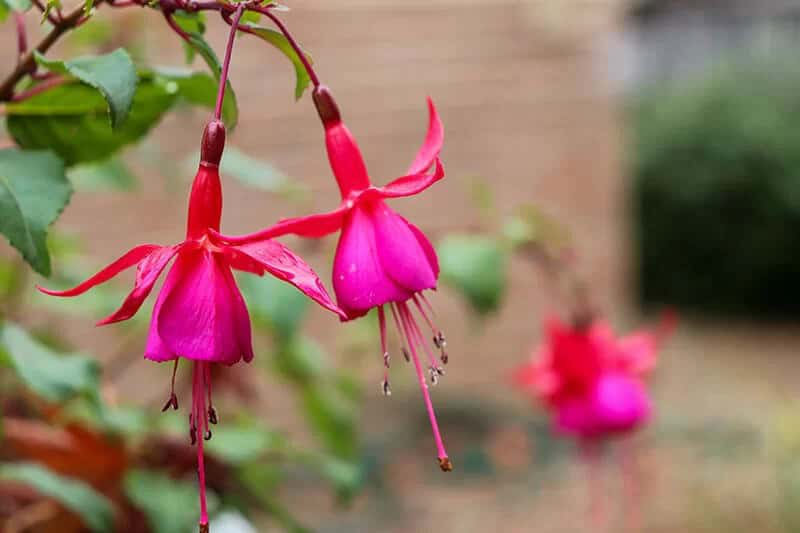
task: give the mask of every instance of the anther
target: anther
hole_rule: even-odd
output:
[[[166,412],[171,406],[174,410],[178,410],[178,401],[177,397],[174,392],[172,393],[171,393],[170,397],[162,409],[162,412]]]
[[[430,367],[429,370],[429,374],[431,383],[435,386],[438,385],[440,375],[441,375],[439,371],[434,367]]]
[[[390,355],[388,351],[383,354],[383,359],[385,368],[388,369],[390,368]]]
[[[210,529],[209,528],[209,524],[200,524],[199,527],[199,533],[209,533]]]
[[[448,457],[439,457],[438,460],[440,468],[443,472],[450,472],[454,469],[452,463]]]
[[[206,441],[210,441],[212,437],[213,436],[211,431],[210,430],[206,430],[204,436],[204,440]]]
[[[392,393],[389,382],[388,380],[383,380],[382,383],[382,391],[384,396],[391,396]]]
[[[449,361],[449,357],[446,351],[442,350],[440,357],[440,361],[441,360],[443,364],[447,365]]]
[[[402,350],[402,352],[406,361],[406,362],[410,362],[410,355],[405,347],[403,347]]]
[[[215,409],[212,405],[208,410],[208,419],[210,423],[214,425],[218,424],[218,417]]]
[[[189,432],[191,441],[191,445],[196,445],[197,443],[197,430],[195,426],[191,426]]]

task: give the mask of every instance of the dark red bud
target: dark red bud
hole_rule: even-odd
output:
[[[224,124],[218,120],[212,120],[206,127],[204,131],[201,146],[201,163],[215,166],[219,166],[225,146],[226,132]]]
[[[313,90],[312,96],[319,115],[324,125],[329,126],[341,122],[341,114],[330,90],[327,86],[321,85]]]

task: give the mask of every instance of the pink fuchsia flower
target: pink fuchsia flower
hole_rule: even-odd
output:
[[[643,331],[618,339],[606,322],[596,320],[582,328],[566,326],[554,317],[546,323],[546,340],[533,359],[515,372],[515,381],[520,387],[541,402],[553,413],[555,425],[561,432],[585,439],[595,439],[631,431],[643,425],[651,416],[652,406],[644,381],[657,362],[657,351],[672,325],[671,319],[655,332]]]
[[[425,341],[419,318],[431,329],[434,349],[440,350],[440,359],[445,365],[448,360],[445,337],[433,322],[433,311],[423,292],[436,289],[439,272],[437,255],[429,240],[419,229],[388,206],[385,200],[416,195],[443,178],[444,170],[439,157],[443,142],[443,127],[433,103],[429,98],[429,129],[424,142],[405,175],[382,187],[373,186],[358,145],[342,119],[338,108],[328,88],[321,86],[314,90],[313,97],[324,126],[329,161],[340,190],[342,202],[331,212],[304,217],[283,220],[274,226],[253,234],[239,237],[218,236],[221,242],[243,244],[289,234],[312,238],[318,238],[341,230],[333,267],[333,285],[339,306],[346,312],[348,320],[361,317],[373,309],[378,310],[384,365],[388,372],[390,358],[387,343],[387,324],[385,308],[389,309],[403,343],[402,350],[407,360],[413,361],[436,441],[439,464],[444,471],[453,469],[444,447],[434,412],[420,355],[429,357],[428,377],[434,385],[444,373],[431,348]],[[388,377],[385,372],[382,388],[385,395],[391,394]]]
[[[200,525],[208,525],[205,503],[205,476],[203,464],[203,441],[211,438],[210,424],[217,424],[217,415],[211,400],[211,364],[218,363],[230,366],[241,361],[250,362],[253,358],[250,317],[232,273],[234,269],[259,275],[270,274],[290,283],[325,308],[344,316],[331,299],[318,277],[304,261],[280,243],[266,240],[239,245],[222,245],[209,240],[209,230],[219,230],[222,211],[222,193],[218,167],[224,147],[225,129],[221,121],[211,121],[204,131],[200,165],[190,193],[186,239],[175,246],[142,245],[134,248],[92,277],[70,290],[56,291],[40,288],[46,294],[64,297],[77,296],[111,279],[121,272],[136,265],[137,271],[134,289],[116,312],[97,323],[103,325],[127,320],[134,316],[150,293],[163,270],[175,258],[154,306],[144,357],[157,362],[175,361],[170,398],[164,408],[178,409],[178,401],[174,391],[175,377],[179,359],[183,358],[193,362],[192,408],[190,414],[190,434],[193,444],[197,443],[202,508]]]

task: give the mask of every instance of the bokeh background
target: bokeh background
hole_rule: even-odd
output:
[[[426,124],[425,96],[433,96],[446,127],[446,180],[419,196],[393,205],[439,243],[478,242],[479,253],[453,252],[451,262],[481,261],[489,282],[491,312],[478,313],[453,279],[433,297],[438,323],[447,334],[450,359],[447,375],[432,394],[456,471],[445,476],[437,469],[426,416],[411,370],[397,363],[392,370],[393,396],[384,399],[380,391],[382,367],[374,321],[345,325],[313,308],[302,329],[326,353],[318,359],[356,384],[358,400],[343,407],[357,429],[356,491],[345,505],[317,475],[287,475],[277,492],[291,514],[315,532],[551,532],[598,531],[588,524],[588,474],[574,445],[551,434],[545,415],[511,385],[512,370],[531,356],[545,315],[565,311],[561,296],[529,256],[509,251],[509,220],[529,204],[568,231],[577,266],[596,305],[621,332],[654,321],[650,311],[674,304],[681,315],[680,326],[663,351],[653,384],[658,416],[646,430],[606,451],[602,464],[609,531],[622,531],[625,506],[640,506],[644,532],[800,532],[800,419],[797,414],[800,336],[797,286],[800,213],[800,138],[795,125],[800,79],[796,57],[800,2],[785,0],[336,0],[293,1],[285,19],[314,58],[320,76],[334,90],[348,125],[359,140],[374,180],[380,183],[401,175],[422,140]],[[224,231],[251,231],[284,217],[330,209],[339,199],[324,153],[322,133],[309,98],[293,101],[294,74],[286,60],[254,39],[240,38],[230,74],[241,108],[240,125],[229,138],[240,167],[225,184]],[[57,228],[55,271],[86,273],[139,242],[172,243],[182,238],[186,193],[205,113],[187,111],[168,116],[147,141],[123,154],[132,177],[121,190],[85,176]],[[154,420],[167,393],[169,369],[142,361],[142,329],[93,328],[104,304],[81,299],[56,309],[28,289],[8,306],[7,316],[60,339],[61,347],[94,355],[104,363],[103,394],[117,403],[146,407]],[[303,420],[309,404],[286,375],[238,368],[221,402],[223,421],[244,409],[279,432],[313,448],[321,437]],[[126,9],[57,48],[55,53],[129,45],[145,65],[181,65],[185,59],[176,39],[154,14]],[[328,280],[334,240],[311,243],[288,239]],[[276,343],[266,335],[258,341],[257,368],[273,369]],[[623,457],[633,455],[638,466],[635,497],[623,488]],[[250,519],[258,531],[280,530],[270,510],[258,505]],[[218,21],[209,21],[208,39],[219,50],[227,31]],[[14,49],[14,33],[6,26],[0,36],[6,50]],[[18,260],[4,241],[0,254],[10,266]],[[4,70],[14,63],[13,53],[0,58]]]

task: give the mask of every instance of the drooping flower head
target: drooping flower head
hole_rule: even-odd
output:
[[[64,297],[77,296],[111,279],[121,272],[136,265],[137,269],[134,289],[116,312],[97,323],[103,325],[127,320],[134,316],[150,293],[161,274],[171,260],[175,259],[155,302],[144,357],[157,362],[174,361],[171,393],[164,409],[178,409],[178,401],[174,391],[175,375],[180,357],[192,362],[192,406],[189,416],[191,443],[197,444],[201,497],[201,526],[207,526],[208,518],[205,503],[205,475],[203,463],[203,441],[211,438],[210,424],[217,424],[217,415],[211,400],[211,364],[233,365],[241,361],[250,362],[253,358],[250,317],[232,272],[238,270],[260,275],[268,273],[292,284],[323,307],[344,316],[331,299],[318,277],[304,261],[280,243],[266,240],[239,245],[224,245],[210,240],[209,232],[221,229],[222,195],[219,168],[225,141],[225,129],[223,123],[215,119],[205,128],[201,148],[201,159],[189,199],[186,240],[173,246],[143,245],[134,248],[92,277],[70,290],[56,291],[40,288],[46,294]]]
[[[521,388],[542,403],[551,411],[556,428],[561,432],[583,439],[597,439],[635,430],[647,422],[652,412],[651,402],[643,379],[656,365],[658,348],[672,325],[667,321],[655,332],[643,331],[617,339],[610,327],[602,320],[592,320],[587,325],[567,326],[555,317],[547,321],[545,329],[546,340],[534,355],[533,360],[519,368],[515,374],[515,381]]]
[[[433,311],[423,292],[436,289],[439,272],[437,255],[429,240],[419,229],[388,206],[385,200],[416,195],[443,178],[444,170],[439,157],[443,142],[443,127],[433,103],[429,98],[429,129],[424,142],[405,175],[382,187],[372,185],[359,147],[341,117],[339,109],[328,87],[320,86],[313,91],[313,98],[323,124],[329,161],[340,190],[342,200],[338,208],[328,213],[283,220],[274,226],[253,234],[239,237],[218,236],[221,242],[244,244],[288,234],[317,238],[341,230],[333,267],[333,285],[339,306],[346,312],[348,320],[360,317],[376,308],[378,313],[384,364],[387,371],[390,363],[387,338],[387,307],[403,342],[402,352],[414,365],[434,433],[440,467],[447,472],[452,469],[439,432],[427,385],[427,378],[435,385],[444,372],[433,352],[439,349],[442,364],[448,361],[445,337],[433,323]],[[426,342],[422,327],[430,327],[433,347]],[[382,383],[383,394],[391,394],[388,378],[386,374]],[[428,357],[427,373],[419,357]]]

